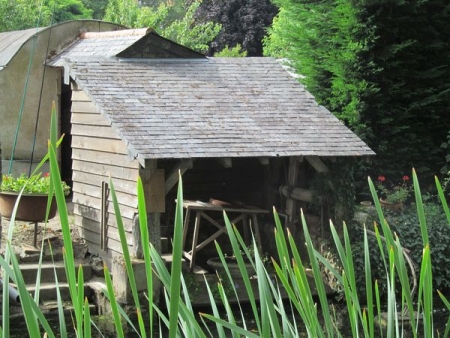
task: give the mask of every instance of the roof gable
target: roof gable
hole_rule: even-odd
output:
[[[66,62],[75,61],[82,59],[97,58],[111,58],[115,57],[128,58],[206,58],[203,55],[160,36],[152,29],[129,29],[127,30],[100,32],[87,32],[81,33],[79,37],[72,45],[53,57],[49,64],[53,66],[63,66]]]
[[[204,55],[186,47],[178,44],[159,35],[154,30],[149,30],[148,34],[143,37],[132,45],[120,52],[115,56],[122,58],[205,58]]]

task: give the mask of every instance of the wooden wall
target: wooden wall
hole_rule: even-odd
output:
[[[139,171],[139,163],[128,159],[126,146],[110,126],[109,122],[97,111],[95,106],[82,90],[73,85],[72,102],[71,132],[72,138],[73,197],[75,220],[81,234],[88,244],[90,254],[98,254],[109,264],[114,256],[122,253],[112,201],[109,192],[106,205],[106,224],[105,230],[106,236],[102,236],[102,182],[108,183],[111,176],[118,199],[129,246],[133,246],[134,242],[132,234],[133,221],[137,208],[136,183]],[[102,238],[105,238],[105,244],[102,249]]]

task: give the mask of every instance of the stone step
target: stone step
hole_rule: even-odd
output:
[[[55,262],[43,262],[41,265],[41,283],[55,283],[55,272],[59,283],[67,282],[66,274],[63,260]],[[40,264],[34,263],[29,263],[25,264],[21,263],[20,267],[24,280],[27,285],[36,285],[36,280],[37,272]],[[90,264],[86,261],[76,260],[75,263],[76,270],[76,274],[78,274],[78,268],[81,266],[83,269],[84,280],[89,280],[92,276],[92,268]]]
[[[44,283],[40,285],[39,292],[39,296],[40,302],[49,302],[57,300],[57,289],[55,283]],[[71,299],[70,294],[69,285],[66,283],[58,283],[60,293],[62,301],[68,301]],[[88,284],[84,284],[84,294],[85,292],[84,298],[87,298],[91,304],[93,297],[93,290]],[[28,291],[34,296],[36,289],[34,286],[27,286]]]
[[[21,248],[16,248],[16,256],[19,262],[24,263],[38,263],[40,259],[40,248],[33,247],[32,245],[22,244]],[[42,260],[46,262],[57,261],[63,261],[63,247],[54,247],[51,249],[48,245],[44,245],[43,259]],[[73,243],[73,250],[75,259],[81,259],[86,256],[87,250],[87,246],[82,243]]]
[[[163,261],[164,261],[166,265],[168,270],[170,271],[173,259],[172,253],[163,253],[165,254],[161,254],[161,257]],[[188,263],[184,257],[182,257],[182,271],[187,271],[188,267]]]

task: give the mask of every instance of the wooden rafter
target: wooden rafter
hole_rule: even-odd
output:
[[[179,173],[184,174],[188,169],[192,169],[193,167],[193,160],[191,159],[184,159],[186,160],[182,160],[176,164],[167,177],[165,183],[165,192],[166,196],[167,194],[175,185],[178,181],[179,175]]]

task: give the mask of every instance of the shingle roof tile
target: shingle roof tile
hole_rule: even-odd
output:
[[[85,61],[81,58],[66,63],[70,68],[70,74],[98,106],[100,110],[110,121],[139,159],[217,157],[290,156],[308,155],[321,156],[353,156],[374,155],[373,151],[332,114],[316,104],[312,95],[273,58],[211,58],[201,60],[129,60],[107,59],[91,61]]]

